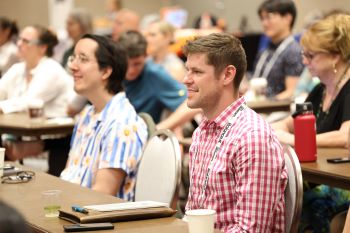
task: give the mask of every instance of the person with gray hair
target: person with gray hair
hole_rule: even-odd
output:
[[[74,48],[75,45],[80,38],[85,34],[92,33],[93,31],[92,17],[91,16],[85,9],[81,8],[76,8],[71,11],[66,21],[66,28],[69,38],[73,40],[73,44],[70,48],[66,50],[63,56],[62,61],[61,63],[63,67],[66,67],[68,59],[69,56],[73,54]]]

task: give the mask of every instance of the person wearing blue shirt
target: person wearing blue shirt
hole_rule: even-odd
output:
[[[127,31],[121,35],[118,41],[120,45],[126,49],[128,56],[128,67],[125,79],[123,82],[126,94],[132,104],[135,108],[137,112],[145,112],[151,115],[154,121],[158,123],[164,110],[169,110],[173,112],[186,100],[187,95],[186,87],[174,79],[166,72],[164,68],[150,61],[146,61],[147,55],[146,56],[147,43],[142,34],[136,31]]]
[[[79,116],[73,133],[68,162],[66,167],[61,174],[62,179],[88,187],[94,190],[117,196],[126,200],[132,201],[134,197],[134,190],[138,164],[142,154],[142,148],[147,138],[147,127],[144,121],[139,117],[123,91],[122,83],[127,67],[127,59],[125,50],[111,40],[101,36],[87,34],[76,44],[73,55],[69,59],[69,67],[72,73],[75,91],[89,100],[92,105],[86,106]]]
[[[124,93],[122,84],[127,68],[127,58],[125,50],[108,38],[96,35],[86,34],[76,44],[73,55],[69,57],[68,62],[74,81],[74,90],[89,101],[92,105],[87,105],[78,116],[73,132],[67,164],[60,177],[67,181],[130,201],[134,200],[134,190],[138,165],[142,154],[142,148],[147,139],[147,127],[144,121],[138,115]],[[12,153],[18,153],[22,151],[30,151],[34,154],[40,153],[40,145],[28,143],[23,148],[13,147]],[[41,143],[41,150],[44,144]]]

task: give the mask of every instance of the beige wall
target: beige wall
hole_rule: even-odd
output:
[[[209,11],[216,15],[220,16],[226,19],[230,31],[235,30],[238,28],[241,17],[245,15],[249,17],[249,22],[250,30],[255,31],[260,31],[260,23],[256,11],[258,6],[263,0],[248,0],[243,2],[236,0],[149,0],[124,0],[124,7],[136,10],[141,16],[152,13],[158,12],[159,8],[167,5],[176,4],[181,6],[188,10],[189,14],[189,21],[188,25],[192,26],[194,18],[204,11]],[[0,0],[0,15],[11,17],[16,19],[20,27],[30,24],[39,23],[48,26],[49,22],[48,17],[48,0]],[[325,0],[295,0],[298,10],[298,16],[295,29],[299,31],[302,26],[303,19],[308,12],[318,8],[324,11],[334,8],[338,8],[350,11],[350,5],[347,0],[339,0],[335,1]],[[104,0],[75,0],[75,6],[84,7],[88,9],[94,16],[100,16],[104,14]]]
[[[22,28],[26,25],[34,24],[39,23],[45,26],[49,26],[48,5],[48,0],[0,0],[0,15],[9,17],[17,20],[19,26]],[[123,5],[124,7],[136,10],[140,15],[144,15],[153,13],[158,11],[160,7],[165,6],[172,2],[165,0],[124,0]],[[105,11],[104,4],[104,0],[75,0],[74,3],[75,6],[85,8],[94,16],[100,16],[104,15]]]
[[[26,25],[36,24],[40,23],[42,25],[48,25],[49,18],[48,15],[48,4],[47,0],[0,0],[0,16],[6,16],[10,18],[15,19],[21,28]]]

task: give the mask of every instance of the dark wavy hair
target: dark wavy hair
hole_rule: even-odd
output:
[[[117,43],[106,37],[97,35],[90,34],[86,34],[81,38],[88,38],[93,40],[99,45],[95,52],[95,56],[100,69],[108,68],[108,67],[112,68],[112,72],[107,82],[106,88],[109,93],[115,94],[119,92],[123,91],[122,82],[126,74],[127,68],[127,57],[126,52],[122,46]]]

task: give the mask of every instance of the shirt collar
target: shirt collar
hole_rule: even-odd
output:
[[[35,67],[29,71],[29,72],[31,76],[35,76],[36,72],[38,72],[38,68],[42,62],[43,63],[45,60],[49,59],[45,56],[41,58],[36,66],[37,67]]]
[[[126,98],[125,93],[126,92],[120,92],[118,93],[112,97],[112,98],[105,106],[101,112],[96,114],[97,115],[96,117],[98,122],[102,122],[105,118],[106,119],[109,113],[109,106],[112,105],[114,106],[113,102],[121,102],[121,99]],[[94,112],[95,112],[95,108],[93,105],[91,111]]]
[[[212,120],[210,120],[206,118],[204,118],[203,123],[203,127],[207,127],[210,125],[212,125],[221,128],[225,127],[226,123],[227,123],[229,118],[241,105],[246,104],[246,101],[243,95],[242,97],[241,97],[232,103],[222,112],[215,118]]]

